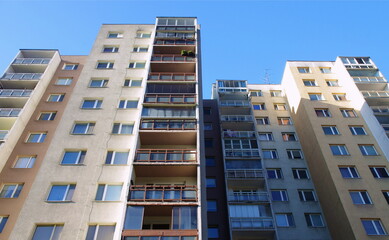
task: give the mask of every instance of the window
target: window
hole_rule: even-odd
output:
[[[315,112],[318,117],[331,117],[330,111],[326,108],[324,109],[315,109]]]
[[[68,184],[66,185],[52,185],[50,192],[47,198],[47,201],[50,202],[60,202],[71,201],[75,190],[76,185],[74,184]]]
[[[277,169],[267,169],[267,177],[270,179],[281,179],[282,177],[282,170],[279,168],[275,168]]]
[[[55,84],[56,85],[70,85],[72,82],[73,78],[58,78]]]
[[[250,97],[261,97],[262,96],[262,92],[260,90],[258,91],[250,91],[249,94]]]
[[[102,100],[95,99],[91,99],[89,100],[84,100],[82,105],[81,108],[84,109],[100,109],[102,104]]]
[[[282,91],[278,90],[274,90],[270,91],[271,98],[272,97],[282,97]]]
[[[206,157],[206,166],[208,167],[212,167],[216,166],[216,164],[215,157]]]
[[[46,137],[47,133],[30,133],[26,141],[28,143],[40,143],[44,142],[44,141]]]
[[[123,33],[121,32],[109,32],[108,34],[108,38],[122,38],[123,37]]]
[[[48,99],[47,102],[62,102],[64,98],[65,94],[50,94]]]
[[[129,153],[130,152],[124,152],[112,151],[108,151],[106,157],[105,164],[118,165],[123,165],[127,164]]]
[[[290,149],[286,150],[287,152],[288,158],[291,159],[303,159],[303,154],[301,150],[297,149]]]
[[[287,191],[285,190],[271,190],[271,196],[273,201],[288,201]]]
[[[359,148],[362,154],[362,155],[367,156],[377,156],[378,154],[378,153],[375,148],[374,145],[359,145]]]
[[[207,211],[210,212],[216,212],[217,210],[217,201],[215,200],[207,200]]]
[[[340,109],[341,113],[342,113],[343,117],[348,118],[353,118],[357,117],[357,116],[356,112],[352,109]]]
[[[355,166],[341,166],[343,167],[339,167],[340,172],[343,178],[359,178],[359,175],[357,170]]]
[[[19,156],[18,158],[17,156],[16,164],[15,162],[14,168],[31,168],[33,167],[36,160],[36,156]]]
[[[252,139],[253,140],[245,139],[225,139],[224,142],[224,148],[227,149],[254,149],[258,148],[258,144],[256,140]],[[207,140],[206,138],[205,140]]]
[[[326,73],[324,74],[331,73],[331,68],[329,67],[321,67],[320,70],[321,73]]]
[[[97,69],[113,69],[114,65],[114,62],[98,62],[96,68]]]
[[[274,109],[277,110],[287,110],[286,104],[282,103],[280,104],[274,104]]]
[[[113,239],[115,230],[115,225],[90,225],[88,228],[88,230],[87,235],[85,240],[104,240]]]
[[[256,118],[256,121],[258,125],[269,125],[270,123],[270,122],[268,117],[259,117],[261,118]]]
[[[216,179],[214,178],[208,178],[207,176],[206,181],[206,187],[208,188],[212,187],[216,187]]]
[[[301,201],[316,201],[316,197],[314,191],[312,190],[298,190],[299,197]]]
[[[372,202],[369,195],[367,191],[349,191],[350,196],[354,204],[372,204]]]
[[[23,184],[4,184],[0,192],[0,198],[17,198],[19,195],[23,187]]]
[[[278,157],[277,151],[274,149],[263,149],[262,154],[263,152],[263,158],[266,159],[277,159]]]
[[[108,80],[106,79],[92,79],[89,84],[89,87],[94,88],[102,88],[107,86],[108,82]]]
[[[127,79],[126,81],[125,79],[124,86],[127,87],[140,87],[142,84],[142,80],[140,79]]]
[[[309,97],[310,100],[313,101],[318,101],[325,100],[322,94],[320,93],[308,93]]]
[[[258,133],[258,140],[261,141],[273,141],[273,137],[272,133],[265,133],[262,132]]]
[[[0,216],[0,233],[2,232],[7,222],[8,218],[8,216]]]
[[[86,122],[88,123],[75,123],[72,132],[72,134],[92,134],[94,129],[95,123],[91,122]]]
[[[336,126],[322,126],[323,131],[325,135],[338,135],[340,134]]]
[[[372,167],[369,167],[371,172],[375,178],[389,178],[389,174],[388,171],[385,166],[376,166]]]
[[[364,130],[363,126],[349,126],[350,132],[351,130],[352,135],[367,135],[366,131]]]
[[[349,155],[349,153],[346,146],[344,145],[330,145],[330,148],[334,156],[335,155]]]
[[[292,169],[292,174],[293,172],[294,179],[309,179],[309,175],[307,169],[303,168],[294,168],[296,169]]]
[[[60,239],[60,235],[63,228],[63,225],[38,225],[35,230],[32,240],[58,240]]]
[[[253,103],[253,109],[256,110],[266,110],[265,104],[263,103]]]
[[[119,201],[122,189],[122,185],[115,185],[103,184],[99,184],[98,187],[95,200],[100,201]]]
[[[63,68],[63,70],[77,70],[78,66],[78,64],[65,64]]]
[[[283,118],[277,118],[279,126],[280,125],[292,125],[292,121],[290,117],[285,117]]]
[[[309,67],[298,67],[298,72],[301,73],[310,73],[310,71]]]
[[[303,79],[304,86],[318,86],[315,80],[313,79]]]
[[[120,109],[124,109],[137,108],[138,104],[138,100],[120,100],[118,108]]]
[[[203,114],[206,115],[211,115],[211,108],[203,108]]]
[[[205,139],[204,142],[204,146],[207,148],[212,148],[213,146],[213,139]]]
[[[338,87],[339,85],[338,80],[326,80],[326,82],[327,86],[332,87]]]
[[[38,120],[44,120],[51,121],[55,119],[56,113],[57,112],[41,112],[38,118]]]
[[[86,151],[84,150],[66,150],[62,159],[61,164],[65,165],[82,164],[83,164],[85,156],[86,156]]]
[[[282,133],[282,137],[284,141],[297,141],[297,137],[295,133]]]
[[[295,226],[294,219],[292,213],[277,213],[275,214],[276,218],[276,222],[278,227],[291,227]]]
[[[144,62],[130,62],[129,64],[129,68],[140,69],[146,68],[145,67],[146,63]]]
[[[348,100],[346,98],[346,94],[344,93],[335,93],[333,94],[332,94],[334,99],[337,101],[344,101]]]
[[[361,219],[362,223],[363,226],[367,235],[387,235],[387,233],[384,228],[382,224],[380,219]]]
[[[204,130],[205,130],[209,131],[213,129],[212,124],[213,123],[204,123]]]
[[[382,191],[383,195],[389,205],[389,191]]]
[[[208,227],[208,238],[210,239],[215,238],[219,238],[219,231],[218,227]]]
[[[132,134],[133,130],[134,124],[115,123],[114,123],[112,131],[112,134]]]
[[[150,38],[151,37],[151,33],[149,32],[137,32],[136,35],[137,38]]]
[[[324,227],[324,223],[321,214],[317,213],[306,213],[305,216],[306,221],[307,225],[307,226],[312,227]]]
[[[134,46],[133,48],[133,52],[148,52],[148,46]]]
[[[106,53],[114,53],[118,52],[119,48],[118,46],[109,46],[105,45],[103,48],[103,51],[101,52]]]

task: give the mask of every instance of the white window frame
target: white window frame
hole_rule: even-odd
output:
[[[146,62],[144,61],[133,61],[129,63],[128,68],[131,69],[144,69],[146,66]],[[143,65],[142,67],[138,67],[138,65],[141,65],[139,64]]]
[[[81,104],[81,109],[101,109],[101,107],[103,100],[101,99],[83,99],[82,106]],[[89,101],[93,102],[91,101],[95,102],[93,103],[93,107],[87,108],[89,107],[84,107],[85,101]]]
[[[136,32],[136,38],[151,38],[151,34],[153,33],[149,32],[145,32],[140,31]]]
[[[354,166],[340,166],[338,167],[341,174],[342,178],[351,179],[356,178],[360,178],[359,172],[358,172],[356,167]],[[341,169],[346,169],[349,174],[352,177],[345,177],[342,173]],[[357,176],[354,176],[354,173],[350,170],[353,169],[354,169]]]
[[[287,190],[285,189],[271,189],[270,192],[270,196],[271,194],[272,201],[276,201],[283,202],[289,201],[288,196]],[[273,197],[272,192],[281,192],[280,197],[281,195],[281,200],[274,200]]]
[[[362,144],[358,145],[358,146],[363,156],[378,156],[379,154],[374,145],[368,144],[365,145]],[[368,154],[368,151],[366,149],[367,147],[371,147],[372,149],[373,151],[374,149],[375,154]]]
[[[311,73],[310,68],[308,67],[297,67],[297,69],[300,74],[304,74]]]
[[[110,150],[108,151],[107,152],[106,158],[105,160],[105,164],[108,165],[122,165],[124,164],[116,164],[115,162],[115,158],[117,153],[127,153],[128,157],[127,155],[127,160],[125,164],[124,165],[127,165],[128,163],[129,158],[130,154],[129,156],[129,151],[118,151]],[[108,156],[109,152],[112,152],[111,158],[109,159],[109,163],[107,163]]]
[[[63,69],[64,70],[77,70],[78,68],[78,64],[64,64]]]
[[[361,135],[367,135],[367,134],[363,126],[349,126],[350,132],[351,130],[352,135],[360,136]],[[359,133],[355,130],[358,129],[359,129],[363,131],[363,134],[357,134]]]
[[[260,90],[256,91],[249,91],[249,97],[261,97],[262,95],[262,91]]]
[[[139,105],[139,100],[135,100],[121,99],[120,101],[119,99],[118,109],[137,109]],[[127,107],[129,102],[137,102],[137,107],[134,108],[130,107],[132,108]],[[123,101],[123,107],[120,107],[120,106]]]
[[[356,118],[357,116],[357,115],[354,109],[340,109],[342,116],[346,118]],[[348,113],[351,112],[355,115],[353,116],[352,116]]]
[[[330,144],[330,148],[333,155],[334,156],[349,156],[350,154],[346,146],[347,145],[341,144]],[[337,147],[337,148],[341,154],[335,155],[336,154],[332,151],[332,147]]]
[[[322,129],[324,134],[327,135],[340,135],[340,133],[335,125],[322,125]],[[325,130],[323,129],[326,128],[330,130],[331,134],[326,134]]]
[[[333,72],[332,71],[331,67],[320,67],[320,72],[324,74],[328,74]]]
[[[114,224],[111,225],[107,224],[91,224],[93,225],[89,225],[88,228],[87,233],[89,233],[89,229],[91,226],[95,226],[95,230],[93,236],[93,240],[98,240],[101,238],[98,238],[99,234],[100,227],[114,227],[114,231],[115,231],[116,225]]]
[[[315,114],[316,112],[317,117],[332,117],[332,116],[328,108],[318,108],[320,109],[315,109]],[[317,113],[319,111],[321,112],[323,116],[318,116]]]
[[[314,87],[318,86],[316,80],[314,79],[303,79],[303,82],[304,86],[309,87]]]
[[[283,111],[289,110],[288,109],[286,103],[275,103],[274,106],[274,110]]]
[[[328,80],[330,79],[326,80],[326,83],[328,87],[339,87],[339,83],[338,80]]]
[[[43,143],[47,135],[47,132],[30,132],[26,140],[26,143]],[[29,140],[32,135],[39,135],[38,139],[39,140],[35,142],[29,141]]]
[[[257,124],[260,125],[270,125],[270,121],[268,117],[257,117],[256,120]]]
[[[317,198],[314,190],[310,189],[298,189],[298,193],[299,197],[300,200],[306,202],[316,202],[317,200]],[[311,200],[307,200],[307,198],[306,194],[308,194],[308,193],[312,194],[314,200],[313,201]]]
[[[64,98],[65,94],[50,94],[47,100],[47,102],[62,102]],[[56,98],[54,99],[51,98]],[[51,99],[53,100],[50,100]]]
[[[3,228],[0,228],[0,233],[3,231],[6,224],[8,220],[9,216],[0,215],[0,226],[3,226]]]
[[[107,86],[109,80],[107,79],[91,79],[89,83],[88,87],[93,88],[103,88]],[[101,81],[101,82],[100,86],[93,86],[91,85],[93,81]]]
[[[266,110],[266,108],[265,103],[255,103],[251,104],[253,105],[253,110]],[[254,105],[255,106],[258,106],[259,109],[255,109]]]
[[[350,190],[349,192],[351,200],[352,200],[353,204],[360,205],[369,205],[373,204],[373,203],[369,194],[366,190]],[[352,195],[357,196],[358,196],[359,200],[362,203],[355,203],[353,198]],[[367,198],[367,202],[365,198],[365,197]],[[364,196],[362,195],[366,195]]]
[[[36,237],[35,235],[37,228],[42,227],[51,227],[51,235],[49,239],[46,240],[59,240],[52,237],[57,233],[59,237],[59,235],[60,235],[64,225],[58,224],[40,224],[35,227],[34,233],[32,239],[33,240],[42,240],[37,238]],[[58,232],[57,229],[57,228],[61,228],[60,229]]]
[[[11,198],[15,198],[19,197],[20,194],[23,188],[24,184],[22,183],[18,184],[14,183],[5,183],[1,186],[0,195],[3,193],[5,187],[8,186],[15,186],[14,190],[12,192],[10,197],[0,197],[0,199],[3,198],[3,199],[8,198],[6,199]],[[20,190],[19,194],[15,197],[16,194],[19,188],[20,188]]]
[[[85,159],[86,153],[88,151],[84,150],[75,150],[67,149],[66,151],[65,149],[63,156],[62,155],[61,165],[82,165],[84,161],[84,159],[82,159],[83,154]],[[78,154],[76,158],[74,163],[69,164],[63,163],[63,161],[65,157],[66,153],[70,152],[68,153],[73,152],[78,152]],[[83,160],[82,161],[82,162],[79,161]]]
[[[141,87],[142,83],[142,80],[144,79],[125,79],[124,84],[123,86],[126,87]],[[135,82],[140,82],[140,85],[138,86],[134,85],[136,86],[132,86],[132,84]]]
[[[333,93],[332,95],[335,101],[347,101],[346,94],[344,93]]]
[[[313,101],[324,101],[325,99],[322,93],[308,93],[309,97],[310,100]]]
[[[374,228],[375,232],[374,234],[369,233],[367,232],[365,227],[364,226],[365,231],[368,236],[380,236],[387,235],[387,234],[386,230],[382,224],[381,220],[379,219],[361,219],[362,224],[363,226],[363,221],[367,221],[371,222]],[[380,232],[379,227],[382,230],[383,234],[380,234]],[[378,225],[380,226],[377,226]]]
[[[298,139],[296,133],[292,132],[282,132],[281,135],[282,135],[282,139],[285,141],[294,142],[298,141]],[[293,136],[294,140],[289,139]]]
[[[95,198],[95,201],[103,202],[106,201],[120,201],[123,189],[123,184],[108,184],[100,183],[99,182],[98,187],[100,186],[104,186],[104,188],[102,198],[101,200],[96,199],[97,198],[97,194],[98,188],[97,189]],[[106,200],[107,195],[107,191],[109,187],[111,187],[112,186],[120,186],[121,188],[119,199],[115,200]]]
[[[293,215],[292,213],[275,213],[275,218],[277,226],[278,227],[286,228],[287,227],[294,227],[295,225]],[[286,222],[286,225],[279,225],[279,222],[277,220],[279,216],[282,216],[283,217],[285,222]],[[290,221],[291,218],[291,223]],[[289,218],[290,216],[290,220]]]
[[[325,227],[325,226],[322,215],[319,213],[307,213],[304,215],[309,217],[309,219],[310,223],[307,222],[308,227]],[[312,219],[312,215],[319,216],[321,221],[322,225],[318,226],[314,225],[313,226],[314,222]],[[306,219],[307,221],[307,218]]]
[[[135,53],[147,53],[149,49],[149,46],[143,46],[135,45],[134,47],[133,45],[133,49],[132,52]]]
[[[67,86],[71,84],[73,80],[73,78],[57,78],[56,83],[55,81],[55,85],[63,86]],[[64,83],[61,83],[61,81],[64,81]]]
[[[115,45],[104,45],[102,51],[102,53],[117,53],[119,50],[119,46]],[[105,51],[109,49],[110,49],[112,50],[110,51]]]
[[[259,132],[258,135],[258,140],[261,141],[274,141],[274,138],[272,133],[270,132]],[[261,139],[260,136],[263,136],[267,139]]]
[[[310,176],[308,170],[305,168],[293,168],[292,171],[292,173],[295,179],[310,179]],[[305,175],[308,177],[304,178],[301,176],[302,175],[301,172],[305,172]]]
[[[104,69],[102,70],[107,69],[113,69],[114,66],[114,62],[112,61],[98,61],[96,65],[96,69]],[[99,67],[100,64],[106,64],[106,66],[104,67]]]
[[[32,168],[34,166],[37,156],[35,155],[33,156],[17,156],[17,158],[13,167],[14,168]],[[22,159],[28,160],[24,163],[25,165],[17,167],[17,165],[21,165],[23,163],[18,161],[25,161]]]
[[[93,122],[75,122],[72,129],[71,134],[74,135],[89,135],[93,134],[93,130],[95,126],[95,123]],[[83,133],[74,133],[75,127],[79,124],[86,124],[85,132]],[[93,128],[92,129],[92,130],[89,129]]]
[[[40,113],[37,120],[44,121],[52,121],[54,120],[57,113],[58,112],[40,112]],[[49,116],[48,117],[48,119],[40,119],[45,115]]]
[[[271,97],[282,97],[282,91],[280,90],[270,90],[270,93]]]
[[[301,149],[287,149],[286,152],[287,150],[287,155],[289,159],[304,159],[304,157],[303,153]],[[299,153],[301,157],[299,158],[296,157],[294,153],[294,152],[298,152]]]
[[[117,38],[123,38],[123,32],[110,32],[112,31],[108,32],[107,37],[108,38],[114,39]],[[116,37],[111,36],[111,35],[115,35],[113,34],[117,34]]]
[[[270,169],[266,169],[267,177],[269,179],[282,179],[283,177],[282,169],[280,168],[268,168]],[[269,171],[273,171],[275,176],[275,178],[270,178],[269,175]]]
[[[113,125],[112,132],[110,133],[117,135],[132,135],[134,131],[134,123],[121,123],[115,122]],[[131,133],[122,133],[122,130],[123,126],[132,126],[132,130]],[[116,125],[119,125],[118,132],[114,133],[116,132],[113,131]]]
[[[266,158],[264,157],[264,159],[278,159],[278,154],[276,149],[262,149],[262,152],[263,156],[264,156],[264,152],[270,152],[271,158]]]
[[[69,192],[71,186],[74,186],[74,190],[75,192],[76,184],[70,183],[68,184],[52,184],[49,192],[46,199],[47,202],[71,202],[72,200],[73,195],[69,197],[71,198],[67,200]],[[63,192],[63,196],[62,200],[49,200],[50,194],[54,186],[67,186],[64,193]]]
[[[280,126],[284,126],[293,125],[292,119],[289,117],[281,117],[277,118],[277,121]],[[288,120],[288,124],[284,124],[285,119],[286,120]]]

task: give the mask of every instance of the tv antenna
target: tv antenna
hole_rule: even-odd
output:
[[[263,80],[264,83],[267,84],[271,84],[270,75],[270,73],[269,73],[271,69],[265,69],[265,74]]]

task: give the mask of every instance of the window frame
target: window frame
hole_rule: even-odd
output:
[[[332,117],[331,113],[328,108],[316,108],[314,109],[317,117],[331,118]],[[324,116],[319,116],[318,112],[319,113],[320,113]]]
[[[21,156],[17,156],[14,165],[13,163],[13,168],[22,168],[20,169],[29,168],[33,168],[34,165],[37,157],[37,155],[19,155]],[[27,162],[20,162],[18,161],[22,161],[22,159],[27,159]],[[18,166],[21,165],[24,167]],[[21,164],[25,164],[23,165]]]
[[[263,160],[264,159],[278,159],[279,157],[277,151],[277,149],[262,149]],[[265,152],[269,152],[271,156],[270,158],[266,157],[265,156]]]
[[[58,240],[51,238],[55,235],[60,236],[61,233],[63,229],[64,224],[39,224],[41,225],[36,225],[34,232],[34,233],[31,240],[44,240],[40,238],[42,237],[40,236],[35,236],[39,227],[52,227],[50,238],[51,239],[43,239],[46,240]]]
[[[207,212],[217,212],[217,200],[212,199],[211,201],[211,199],[207,199]],[[210,203],[214,203],[214,207],[213,205],[211,209],[210,207]]]
[[[297,67],[298,73],[302,74],[306,74],[311,73],[310,67]]]
[[[340,111],[341,113],[344,118],[357,118],[358,116],[354,109],[348,108],[344,108],[340,109]],[[351,112],[354,116],[351,116],[349,113]]]
[[[369,194],[367,190],[349,190],[349,194],[351,199],[353,203],[353,204],[358,205],[372,205],[373,203]],[[354,201],[354,200],[358,200],[359,202]],[[353,198],[355,197],[359,198],[357,199]]]
[[[389,172],[387,168],[385,167],[387,166],[369,166],[369,168],[374,178],[381,179],[381,178],[386,179],[384,178],[389,178]],[[383,172],[383,169],[386,174],[387,175],[384,175],[380,172]],[[378,171],[378,169],[382,169],[382,171]]]
[[[131,61],[128,66],[128,69],[145,69],[146,67],[146,61]],[[140,65],[143,67],[138,67],[138,65]]]
[[[1,185],[0,194],[0,199],[17,198],[18,198],[23,188],[24,184],[22,183],[4,183]],[[5,192],[5,193],[3,192],[5,187],[12,187],[10,186],[14,186],[14,189],[12,190],[11,195],[7,197],[7,195],[6,194],[10,191]],[[1,195],[5,195],[6,196],[1,196]]]
[[[46,199],[46,202],[72,202],[72,199],[76,188],[76,184],[72,183],[68,183],[70,184],[51,184],[51,187]],[[63,195],[61,200],[50,200],[50,196],[52,192],[54,187],[58,187],[60,186],[66,186],[66,188],[64,192],[63,193],[61,192],[62,196]]]
[[[303,151],[300,149],[286,149],[287,153],[288,159],[304,159]],[[296,157],[294,153],[297,152],[298,150],[298,152],[300,156],[301,157]]]
[[[261,90],[257,90],[253,91],[249,91],[249,97],[262,97],[263,95]]]
[[[112,131],[111,134],[114,135],[132,135],[134,131],[134,123],[120,122],[114,122],[112,127]],[[123,133],[123,126],[129,126],[133,127],[131,129],[131,133]],[[115,130],[115,128],[119,128],[117,130],[117,132],[113,130]]]
[[[363,156],[379,156],[379,154],[377,150],[373,144],[358,144],[358,146]],[[371,148],[370,149],[370,150],[374,150],[374,154],[369,154],[369,150],[368,152],[367,147]]]
[[[65,166],[68,165],[84,165],[85,158],[86,156],[87,150],[79,149],[81,150],[75,149],[65,149],[62,157],[61,162],[60,164]],[[64,163],[65,158],[68,153],[70,154],[73,153],[78,153],[76,158],[74,160],[76,161],[73,163]],[[71,160],[73,160],[72,158]]]
[[[42,121],[53,121],[55,119],[57,112],[55,111],[51,111],[53,112],[40,112],[38,117],[37,120]],[[44,116],[47,115],[48,117],[47,119],[43,119],[43,115]]]
[[[123,38],[123,32],[121,32],[109,31],[107,35],[107,39],[108,38],[112,39]],[[114,38],[113,36],[116,34],[116,35]]]
[[[104,99],[92,99],[84,98],[82,103],[80,107],[80,109],[88,110],[95,109],[102,109],[101,104],[102,106],[103,100]],[[90,102],[92,103],[93,101],[93,105],[94,106],[90,107],[83,106],[87,103],[85,102]]]
[[[335,156],[350,156],[350,154],[346,145],[344,144],[330,144],[330,149],[334,157]],[[340,153],[341,154],[334,154],[336,153],[334,148],[332,147],[336,147],[337,149]]]
[[[273,97],[282,97],[282,91],[280,90],[270,90],[270,96]]]
[[[89,88],[106,88],[109,81],[109,79],[91,79],[88,85]],[[100,86],[92,86],[92,83],[95,81],[101,81],[101,82]]]
[[[97,61],[97,63],[95,69],[102,70],[109,70],[114,69],[114,61]],[[104,64],[106,65],[104,68]]]
[[[129,151],[122,151],[108,150],[106,156],[104,164],[107,165],[128,165],[129,157]],[[127,156],[125,163],[117,163],[114,161],[118,161],[118,159],[115,159],[118,154],[123,154],[124,152]]]
[[[324,74],[328,74],[332,73],[332,71],[331,67],[321,67],[319,68],[321,73]]]
[[[137,98],[137,100],[121,99],[120,98],[117,109],[137,109],[139,105],[139,101]],[[136,107],[128,107],[130,102],[131,104],[132,102],[136,102]]]
[[[324,135],[330,135],[328,136],[335,135],[340,135],[340,134],[339,130],[338,130],[336,125],[322,125],[322,128]],[[325,129],[328,129],[329,130],[327,133]]]
[[[62,70],[76,70],[78,69],[78,65],[80,64],[64,64]]]
[[[279,111],[287,111],[288,109],[288,108],[286,103],[274,103],[273,106],[274,106],[274,110]]]
[[[293,214],[291,213],[275,213],[275,220],[277,227],[286,228],[291,227],[295,227],[295,222],[293,216]],[[284,218],[285,223],[286,221],[286,225],[280,225],[278,220],[278,216],[283,216]]]
[[[94,122],[75,122],[73,125],[71,132],[71,135],[92,135],[94,130],[94,128],[96,125],[96,123]],[[75,133],[74,131],[77,125],[85,125],[86,123],[85,131],[82,133]]]
[[[147,53],[149,50],[149,46],[147,45],[137,45],[133,46],[132,52],[135,53]],[[145,48],[145,52],[144,50]]]
[[[358,171],[356,167],[354,166],[338,166],[338,168],[342,177],[342,178],[349,179],[360,178],[359,172]],[[351,177],[347,177],[343,174],[342,169],[345,169],[349,175]],[[351,169],[354,169],[355,173],[355,174],[354,173]],[[356,174],[356,176],[353,175],[355,175]]]
[[[293,121],[292,121],[291,117],[278,117],[277,119],[278,125],[283,126],[293,125]],[[284,124],[285,121],[287,121],[287,124]]]
[[[71,84],[73,80],[73,78],[71,77],[63,78],[65,77],[61,77],[57,78],[57,79],[55,83],[55,85],[60,86],[67,86],[71,85]],[[63,84],[58,83],[62,80],[65,80],[65,83]]]
[[[118,53],[119,49],[119,46],[117,45],[104,45],[102,49],[102,53]],[[108,49],[112,49],[111,51],[107,51],[105,50],[110,50]]]
[[[305,202],[317,202],[317,197],[315,191],[312,189],[297,189],[300,201]],[[307,194],[311,194],[313,198],[313,200],[310,200]]]
[[[356,136],[367,135],[367,132],[366,131],[362,125],[349,125],[349,128],[352,134],[352,135]],[[358,129],[362,130],[363,134],[357,134],[359,133],[355,130]]]
[[[283,179],[283,175],[282,170],[281,168],[268,168],[267,170],[266,168],[267,178],[270,179]],[[271,173],[275,176],[273,177],[272,178],[269,174],[269,172],[273,172]]]
[[[136,33],[136,38],[140,38],[144,39],[151,38],[152,32],[138,31]]]
[[[112,238],[116,229],[116,224],[90,224],[92,225],[88,225],[87,235],[85,240],[99,240],[99,234],[100,228],[107,227],[113,227]],[[91,230],[91,227],[94,227],[94,230]],[[92,239],[88,238],[91,237],[92,237]],[[89,232],[92,231],[94,232]],[[106,236],[105,234],[104,237]],[[110,237],[112,236],[107,236]],[[92,235],[89,235],[90,234]]]
[[[143,79],[125,79],[123,86],[124,87],[141,87],[142,85]],[[138,82],[136,83],[140,82],[140,85],[133,85],[135,86],[131,85],[135,82]]]
[[[96,192],[95,201],[100,202],[106,202],[121,201],[121,197],[123,190],[123,184],[112,184],[104,183],[100,183],[99,182],[98,187]],[[120,188],[119,199],[113,200],[107,200],[107,192],[110,190],[107,188],[112,187],[118,187],[116,186],[120,186]],[[102,194],[101,199],[97,199],[98,197],[99,190],[100,186],[103,186],[103,190]]]
[[[256,117],[255,120],[256,118],[256,123],[259,125],[270,125],[270,122],[269,117]]]
[[[339,87],[340,85],[339,86],[339,81],[335,79],[334,80],[328,79],[324,80],[326,81],[326,85],[329,87]]]
[[[288,142],[297,142],[298,140],[297,134],[294,132],[282,132],[281,134],[283,141]]]
[[[286,189],[271,189],[270,192],[271,197],[272,201],[283,202],[287,202],[289,201],[288,194]],[[272,194],[275,193],[278,192],[279,196],[276,196],[281,198],[279,199],[281,200],[275,199],[275,196]]]
[[[265,103],[252,103],[253,109],[254,110],[267,110],[266,107]]]
[[[317,87],[318,85],[315,79],[302,79],[303,83],[305,87]]]
[[[258,141],[274,141],[274,137],[272,133],[273,132],[258,132]],[[265,136],[267,138],[265,139],[261,139],[260,135],[261,136]]]
[[[46,102],[54,103],[55,102],[62,102],[64,100],[65,94],[63,93],[60,93],[56,94],[49,94],[49,95]]]
[[[292,172],[294,179],[310,179],[310,177],[308,169],[304,168],[292,168]],[[300,176],[303,174],[300,172],[305,172],[305,176],[307,177]]]
[[[311,101],[324,101],[327,99],[325,99],[323,94],[321,93],[308,93],[309,99]]]
[[[304,213],[305,219],[308,227],[316,228],[319,227],[325,227],[324,219],[323,218],[321,214],[319,213]],[[314,221],[312,219],[313,214],[315,216],[319,216],[320,218],[321,224],[323,225],[314,225]],[[309,218],[307,218],[308,216]],[[309,219],[309,221],[307,220]]]
[[[7,215],[0,215],[0,232],[1,234],[4,229],[7,223],[9,216]]]
[[[377,218],[373,219],[361,219],[361,221],[362,225],[365,230],[366,234],[369,236],[383,236],[388,235],[386,230],[383,225],[381,221],[381,219]],[[374,233],[370,233],[368,232],[366,227],[365,226],[364,221],[368,221],[372,223],[372,227],[373,226],[375,231]],[[381,231],[384,234],[380,234]]]
[[[335,101],[348,101],[347,96],[346,98],[346,93],[332,93],[332,95]]]
[[[43,143],[44,141],[47,136],[47,132],[30,132],[27,137],[25,143]],[[37,140],[38,141],[30,141],[30,138],[35,135],[39,135],[39,136]],[[32,138],[31,140],[33,140]]]

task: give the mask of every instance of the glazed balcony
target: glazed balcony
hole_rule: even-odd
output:
[[[262,170],[252,170],[247,169],[243,170],[228,170],[226,171],[226,175],[227,179],[253,179],[264,178],[264,175]]]
[[[375,115],[389,115],[389,106],[371,106],[371,108]]]
[[[8,134],[9,130],[0,130],[0,142],[6,141],[5,140]]]
[[[239,100],[221,100],[220,102],[220,106],[223,107],[251,107],[249,101]]]
[[[158,31],[156,34],[155,38],[158,39],[187,39],[194,40],[196,36],[194,32],[184,33],[186,32],[176,32],[172,31],[168,32],[162,31]]]
[[[196,149],[138,149],[136,153],[135,163],[161,163],[165,164],[176,163],[197,163],[197,153]]]
[[[0,98],[7,97],[29,97],[31,95],[32,91],[33,90],[29,90],[11,89],[0,89]]]
[[[227,170],[226,171],[226,177],[228,184],[229,187],[250,187],[259,188],[257,187],[264,188],[265,186],[264,175],[262,170],[260,169],[229,169]]]
[[[48,64],[50,62],[51,58],[16,58],[12,64],[20,64],[24,65],[29,64]]]
[[[186,56],[178,55],[179,54],[173,55],[164,54],[162,55],[154,55],[151,57],[151,61],[154,62],[195,62],[196,59],[194,57],[190,56]]]
[[[196,104],[196,95],[194,94],[146,94],[144,100],[144,104],[157,105],[167,105],[165,104],[172,105],[191,105]]]
[[[221,117],[221,121],[232,122],[253,122],[253,117],[250,115],[222,115]]]
[[[182,202],[198,202],[197,195],[198,190],[196,186],[174,185],[132,185],[130,188],[130,192],[128,201],[133,202],[159,202],[168,203],[175,202],[173,203]]]
[[[198,240],[197,234],[198,230],[123,230],[122,237],[123,235],[122,240]]]
[[[1,80],[40,80],[43,74],[44,73],[5,73],[1,78]]]
[[[181,31],[194,32],[196,30],[195,26],[157,26],[157,31]]]
[[[256,137],[255,133],[257,132],[253,131],[239,131],[225,130],[227,131],[223,131],[223,138],[254,138]]]
[[[228,195],[228,201],[231,203],[254,203],[252,202],[259,203],[265,203],[269,202],[269,198],[267,192],[259,192],[255,193],[236,193]]]
[[[196,130],[197,128],[197,121],[195,120],[142,120],[140,125],[140,129],[143,130],[176,130],[180,131],[191,130]]]
[[[266,230],[270,229],[274,229],[274,225],[272,217],[254,218],[240,218],[232,217],[230,219],[231,221],[231,225],[232,229],[248,229],[246,230],[253,229],[262,229]]]
[[[354,82],[357,83],[387,83],[386,79],[382,77],[353,77]]]
[[[260,157],[258,149],[252,150],[230,149],[226,149],[225,152],[225,157],[228,158],[258,158]]]
[[[377,106],[382,105],[387,105],[389,102],[389,91],[361,91],[362,94],[369,105],[373,105]]]
[[[173,46],[194,46],[196,43],[196,41],[190,40],[156,40],[153,44],[158,46],[161,45],[166,46],[164,45]]]
[[[374,90],[378,91],[386,89],[387,85],[387,81],[384,77],[370,76],[365,76],[361,77],[353,77],[353,79],[357,86],[360,90]]]
[[[0,108],[0,117],[18,117],[22,109],[23,108]]]
[[[149,76],[148,81],[153,81],[164,82],[166,81],[171,82],[192,82],[196,81],[196,75],[193,73],[180,73],[176,72],[172,73],[166,73],[164,72],[158,73],[152,72],[154,73],[150,73]]]

